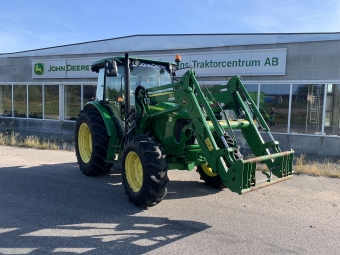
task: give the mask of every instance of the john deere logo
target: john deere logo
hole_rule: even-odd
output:
[[[34,66],[34,73],[37,75],[43,75],[44,73],[44,64],[42,63],[36,63]]]

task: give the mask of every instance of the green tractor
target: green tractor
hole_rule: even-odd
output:
[[[102,175],[110,171],[114,164],[120,165],[123,185],[130,201],[137,206],[148,207],[158,204],[166,196],[168,179],[167,173],[169,169],[188,170],[196,169],[207,185],[221,189],[226,187],[240,194],[284,180],[292,177],[292,169],[293,151],[281,152],[278,142],[274,140],[266,123],[245,88],[239,76],[232,77],[226,85],[202,89],[196,79],[195,70],[188,70],[178,82],[175,73],[179,66],[180,56],[176,55],[176,63],[131,57],[126,53],[124,57],[115,57],[111,59],[105,59],[92,63],[91,70],[99,74],[95,99],[88,102],[78,116],[76,124],[76,139],[75,144],[77,160],[81,170],[86,175],[91,176]],[[233,130],[240,129],[255,157],[247,159],[243,159]],[[258,161],[269,168],[262,173],[267,177],[261,181],[256,181],[256,167]],[[254,116],[271,140],[265,143],[254,123]],[[231,119],[226,115],[232,111],[235,116]]]

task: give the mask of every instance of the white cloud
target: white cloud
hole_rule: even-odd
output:
[[[312,0],[308,1],[304,0],[299,1],[293,0],[280,1],[268,0],[261,1],[242,1],[243,5],[240,9],[240,11],[235,13],[234,17],[235,22],[245,30],[239,32],[253,32],[274,33],[297,32],[322,32],[339,31],[339,10],[340,10],[338,1],[322,1]]]

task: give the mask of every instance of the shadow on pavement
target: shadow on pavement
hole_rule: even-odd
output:
[[[135,215],[143,211],[131,204],[124,193],[120,176],[115,170],[109,175],[96,178],[89,178],[81,174],[76,163],[69,164],[43,165],[26,168],[19,166],[0,169],[0,254],[40,254],[69,253],[78,254],[142,254],[179,240],[209,228],[207,224],[195,221],[181,220],[171,220],[165,217],[148,217]],[[191,193],[205,195],[212,194],[211,191],[202,191],[203,183],[187,182],[169,182],[170,191],[166,199],[190,197],[187,192],[181,192],[189,189]]]

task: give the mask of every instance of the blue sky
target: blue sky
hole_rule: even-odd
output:
[[[318,32],[340,32],[340,0],[287,0],[283,1],[273,0],[135,0],[95,0],[90,1],[84,0],[45,0],[11,0],[9,1],[2,1],[0,11],[0,53],[7,53],[104,39],[140,34],[192,34],[197,33],[201,34],[208,33],[273,33]]]

